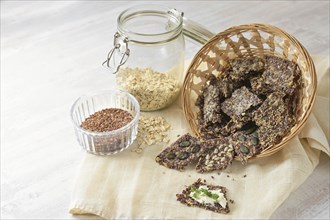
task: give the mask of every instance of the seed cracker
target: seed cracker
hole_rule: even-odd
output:
[[[292,95],[296,93],[297,89],[300,84],[300,70],[297,64],[291,61],[285,60],[285,59],[273,56],[265,56],[265,70],[260,78],[255,78],[251,80],[251,85],[253,90],[258,93],[267,94],[274,92],[281,91],[288,95]]]
[[[285,94],[281,92],[276,92],[278,93],[273,93],[267,96],[266,100],[262,103],[260,107],[253,113],[253,118],[255,122],[258,126],[270,126],[273,124],[278,122],[280,117],[284,114],[288,114],[288,107],[284,101],[283,100]]]
[[[291,115],[287,105],[283,100],[284,94],[282,93],[271,93],[263,103],[258,110],[255,111],[254,115],[254,119],[256,123],[259,127],[258,133],[259,135],[260,143],[264,148],[280,142],[281,140],[287,133],[295,122],[295,118],[294,115]]]
[[[216,138],[218,139],[214,139],[208,140],[204,142],[204,147],[209,150],[207,150],[199,159],[198,163],[196,167],[197,172],[201,173],[214,171],[215,170],[221,170],[225,169],[228,165],[232,163],[234,155],[234,151],[233,146],[228,143],[227,139],[223,138]]]
[[[229,143],[231,143],[233,147],[234,145],[235,152],[242,164],[246,164],[247,160],[255,155],[259,152],[261,148],[260,145],[259,141],[258,132],[256,131],[251,134],[247,134],[244,132],[238,132],[230,136]]]
[[[206,89],[204,97],[203,114],[204,112],[204,122],[205,124],[214,123],[221,123],[221,121],[223,117],[221,113],[220,100],[222,97],[219,87],[215,85],[209,85]]]
[[[278,144],[283,138],[290,130],[291,129],[293,124],[292,119],[291,117],[286,116],[278,119],[279,121],[271,127],[261,126],[259,127],[258,132],[260,143],[263,149],[273,145]]]
[[[239,122],[239,119],[245,116],[248,109],[252,106],[257,106],[262,103],[262,100],[258,98],[259,97],[248,90],[245,86],[244,86],[239,89],[235,90],[232,95],[231,98],[225,100],[221,105],[221,107],[222,111],[233,119],[237,119]]]
[[[174,169],[182,171],[187,165],[195,161],[197,161],[200,156],[203,152],[203,148],[202,144],[197,138],[193,137],[188,133],[180,137],[173,143],[168,147],[163,150],[155,159],[157,163],[171,169]]]
[[[254,73],[263,71],[264,67],[264,63],[262,59],[257,57],[248,57],[246,58],[237,58],[229,60],[229,63],[232,69],[231,78],[236,79],[240,79],[240,80],[248,78],[252,74]]]

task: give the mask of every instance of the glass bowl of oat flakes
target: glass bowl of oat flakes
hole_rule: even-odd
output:
[[[71,119],[73,123],[76,136],[78,142],[87,152],[98,155],[111,155],[122,151],[130,146],[136,138],[138,129],[138,119],[140,111],[140,106],[136,98],[126,91],[118,90],[110,90],[100,92],[90,93],[82,96],[75,101],[71,109]]]

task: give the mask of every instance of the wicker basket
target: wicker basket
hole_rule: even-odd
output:
[[[301,88],[298,102],[297,121],[288,134],[282,141],[274,146],[270,146],[253,157],[258,158],[268,156],[278,151],[283,148],[285,144],[299,132],[305,123],[311,111],[314,102],[317,83],[315,68],[312,59],[304,47],[292,36],[280,29],[271,25],[261,24],[250,24],[232,27],[216,35],[206,43],[194,57],[187,71],[183,87],[184,112],[187,120],[192,130],[197,136],[202,137],[198,127],[197,114],[199,110],[195,105],[196,100],[203,86],[207,81],[206,75],[211,74],[217,76],[221,75],[227,67],[229,59],[240,57],[256,56],[261,57],[265,55],[273,55],[293,61],[299,65],[302,75],[302,88]]]

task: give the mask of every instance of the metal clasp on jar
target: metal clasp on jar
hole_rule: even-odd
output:
[[[120,67],[125,64],[130,54],[130,50],[128,47],[128,43],[129,41],[127,37],[123,39],[121,35],[117,32],[116,32],[114,36],[113,48],[108,52],[107,59],[101,64],[104,66],[108,68],[114,74],[118,72]],[[115,57],[118,57],[119,54],[119,59]]]

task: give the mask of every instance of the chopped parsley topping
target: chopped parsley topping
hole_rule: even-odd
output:
[[[215,193],[213,193],[208,190],[204,188],[198,189],[193,185],[192,184],[190,188],[193,193],[193,197],[197,199],[200,197],[205,196],[206,196],[216,201],[219,197],[219,195]]]

